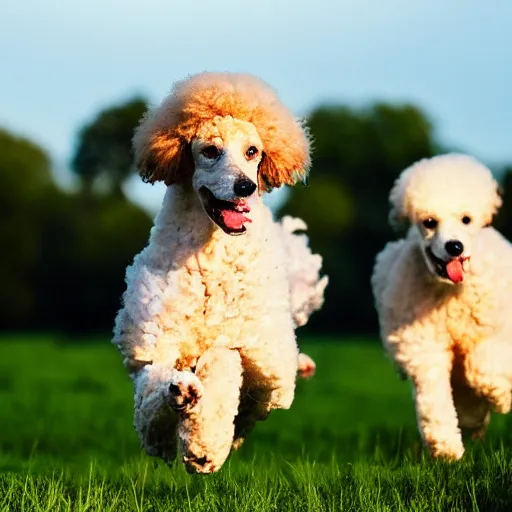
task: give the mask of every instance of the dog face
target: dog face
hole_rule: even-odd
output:
[[[419,242],[427,267],[434,276],[443,281],[456,284],[463,281],[465,272],[469,271],[469,265],[478,232],[481,228],[479,219],[474,217],[471,212],[463,211],[455,211],[440,215],[435,212],[426,212],[419,216],[416,225],[419,237]]]
[[[462,283],[469,269],[472,255],[478,250],[478,237],[480,230],[491,223],[494,214],[501,204],[496,183],[488,169],[473,158],[463,155],[448,154],[420,161],[404,171],[397,180],[390,194],[390,200],[392,207],[390,216],[393,226],[404,222],[410,226],[410,234],[420,247],[428,271],[441,281],[452,284]]]
[[[205,212],[214,223],[229,235],[239,235],[246,232],[246,224],[251,222],[250,214],[253,198],[258,195],[258,168],[263,156],[263,144],[254,126],[250,123],[227,116],[214,118],[211,122],[204,123],[199,129],[191,144],[191,151],[194,168],[192,179],[192,184],[199,197]]]
[[[249,222],[251,205],[255,197],[276,188],[305,181],[310,165],[310,143],[309,132],[303,121],[296,119],[267,84],[252,75],[235,73],[212,73],[204,72],[175,83],[171,92],[158,107],[148,110],[134,133],[133,146],[136,165],[143,180],[150,183],[161,181],[170,186],[181,186],[195,189],[209,218],[226,233],[233,235],[245,233]]]

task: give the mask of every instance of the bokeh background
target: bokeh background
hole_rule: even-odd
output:
[[[0,284],[0,327],[4,330],[47,330],[86,334],[92,331],[109,333],[123,287],[123,271],[147,240],[152,219],[162,200],[163,186],[142,184],[131,165],[130,140],[133,128],[148,105],[156,104],[168,93],[174,81],[203,70],[252,72],[270,83],[295,113],[308,118],[315,141],[312,172],[307,186],[274,193],[269,199],[277,217],[287,213],[302,216],[308,224],[312,248],[323,255],[330,279],[325,308],[310,321],[309,331],[336,333],[376,333],[376,319],[368,281],[375,255],[392,235],[387,223],[387,193],[398,173],[419,158],[453,150],[471,153],[490,166],[507,194],[512,160],[512,61],[510,56],[512,5],[508,0],[488,2],[431,0],[424,2],[389,0],[290,2],[265,0],[249,4],[232,0],[206,1],[149,0],[136,3],[122,0],[77,2],[28,0],[4,3],[0,20]],[[512,233],[512,198],[497,221],[507,236]]]

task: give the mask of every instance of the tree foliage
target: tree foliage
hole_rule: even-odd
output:
[[[501,184],[500,191],[502,196],[503,202],[501,207],[493,223],[498,230],[509,240],[512,242],[512,166],[506,166],[502,169]]]
[[[136,253],[140,251],[146,242],[152,220],[146,213],[120,195],[90,195],[83,192],[67,193],[59,189],[52,181],[50,159],[44,150],[27,140],[0,129],[0,236],[2,250],[0,250],[0,328],[43,328],[85,332],[110,329],[124,288],[124,272]]]
[[[79,131],[77,145],[71,163],[72,170],[80,177],[86,190],[90,190],[94,184],[100,181],[105,184],[110,192],[118,195],[122,194],[122,186],[133,170],[133,159],[131,144],[134,130],[147,108],[147,102],[142,98],[136,97],[122,104],[107,108],[101,111],[90,124],[86,125]]]
[[[30,320],[34,306],[34,298],[32,286],[36,271],[40,245],[40,214],[45,202],[46,195],[52,187],[50,159],[46,152],[29,140],[0,129],[0,281],[1,285],[0,300],[0,327],[13,327],[22,326]]]
[[[150,217],[121,194],[122,186],[132,170],[131,138],[135,127],[146,108],[145,100],[137,98],[105,110],[80,131],[72,169],[81,177],[82,189],[72,193],[63,192],[52,180],[50,159],[46,152],[30,141],[0,129],[0,328],[64,329],[75,332],[110,330],[124,287],[124,270],[146,243],[152,222]],[[388,195],[395,179],[402,170],[417,160],[443,151],[435,141],[433,128],[425,113],[413,105],[376,104],[360,109],[334,105],[321,107],[312,112],[309,122],[314,139],[313,168],[308,185],[291,187],[289,199],[279,213],[300,216],[307,222],[312,249],[324,256],[324,270],[330,277],[324,309],[313,316],[307,328],[338,333],[350,331],[377,334],[377,320],[370,287],[370,278],[376,254],[395,236],[388,224]],[[512,241],[512,170],[510,166],[503,175],[504,203],[495,225]],[[108,185],[107,194],[92,186],[100,182]]]
[[[142,210],[121,196],[96,195],[92,197],[81,194],[59,194],[47,207],[41,232],[42,243],[37,277],[34,286],[38,306],[34,320],[37,328],[62,329],[68,332],[80,333],[110,330],[116,313],[120,306],[121,295],[125,288],[124,278],[126,267],[132,263],[133,257],[145,246],[152,223],[150,217]]]
[[[282,213],[296,215],[305,219],[313,249],[324,256],[324,270],[331,276],[323,310],[312,318],[311,325],[314,329],[365,331],[375,332],[376,320],[370,286],[370,278],[375,255],[393,235],[388,224],[388,199],[389,191],[399,172],[420,158],[433,156],[437,150],[432,126],[427,116],[415,106],[376,104],[364,109],[353,109],[343,106],[324,106],[314,111],[308,119],[314,141],[313,168],[308,186],[292,188],[290,200],[284,207]]]

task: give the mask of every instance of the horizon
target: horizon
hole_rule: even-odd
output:
[[[142,7],[137,3],[114,0],[107,5],[97,0],[79,6],[56,0],[42,4],[35,0],[6,4],[0,26],[0,46],[5,49],[4,77],[0,84],[0,125],[41,145],[51,155],[58,183],[64,187],[73,181],[68,166],[79,128],[93,118],[99,110],[138,94],[147,98],[151,104],[159,103],[175,81],[202,70],[249,72],[261,77],[277,90],[283,101],[298,115],[304,116],[321,104],[342,104],[357,107],[380,101],[390,103],[413,103],[425,111],[433,123],[438,141],[455,150],[468,152],[492,167],[512,162],[510,146],[512,106],[508,98],[512,80],[508,50],[512,43],[508,22],[512,16],[512,4],[504,0],[497,0],[491,5],[469,0],[462,7],[436,0],[424,5],[412,5],[404,0],[392,0],[384,5],[377,0],[359,2],[320,0],[315,3],[297,2],[291,10],[284,1],[261,0],[255,10],[240,9],[234,0],[220,0],[213,6],[204,1],[193,4],[150,0]],[[151,210],[162,201],[163,188],[146,186],[135,178],[126,186],[131,199]],[[267,37],[261,37],[263,19]],[[187,42],[186,51],[179,50]]]

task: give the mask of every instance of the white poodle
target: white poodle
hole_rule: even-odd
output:
[[[388,244],[377,257],[372,282],[383,342],[403,373],[412,381],[419,429],[426,444],[433,456],[459,460],[464,452],[461,430],[478,437],[483,435],[489,420],[491,406],[499,413],[508,413],[511,407],[512,389],[512,308],[509,303],[512,286],[512,245],[489,225],[501,202],[491,171],[474,159],[463,155],[449,154],[420,161],[403,172],[396,182],[390,194],[391,210],[390,218],[395,226],[405,224],[408,230],[405,238]]]
[[[205,473],[219,470],[233,448],[239,446],[256,421],[264,419],[272,409],[287,409],[292,404],[299,361],[295,331],[322,302],[326,279],[319,280],[320,257],[310,253],[305,237],[293,233],[302,226],[290,219],[281,224],[274,222],[261,197],[264,191],[305,178],[310,162],[308,133],[281,103],[271,88],[250,74],[203,73],[177,83],[162,104],[144,117],[134,136],[135,157],[140,173],[147,182],[164,181],[168,187],[147,246],[128,269],[122,307],[116,319],[114,342],[118,345],[135,386],[135,427],[147,453],[172,463],[179,444],[187,471]],[[306,377],[314,363],[302,355],[302,372]],[[296,265],[293,245],[300,251],[301,261]]]

